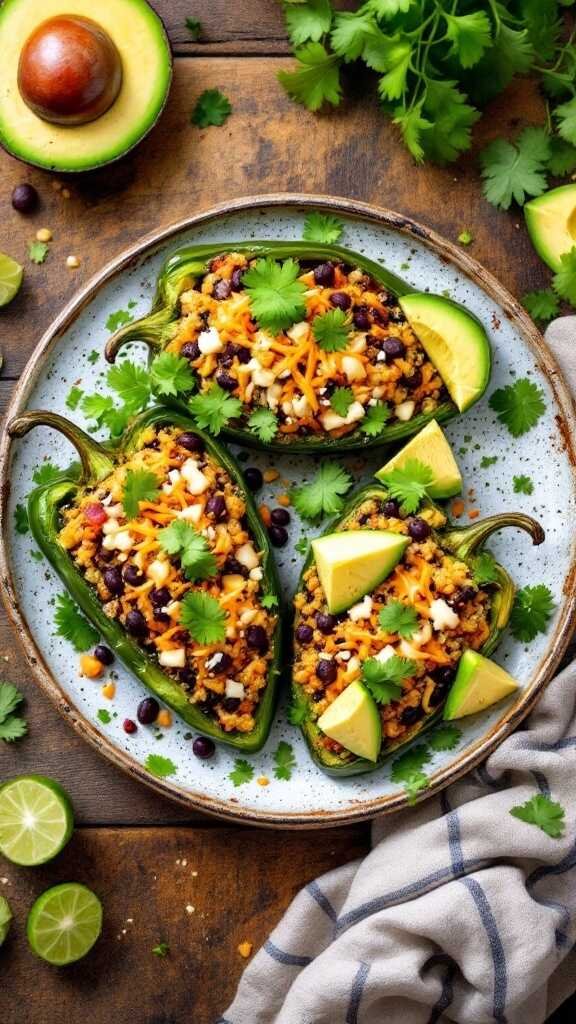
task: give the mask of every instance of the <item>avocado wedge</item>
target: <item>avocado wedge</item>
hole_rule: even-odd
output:
[[[35,166],[63,172],[87,171],[116,160],[135,146],[155,124],[165,104],[172,78],[172,62],[169,42],[161,20],[145,0],[101,0],[96,4],[87,0],[43,0],[6,0],[0,7],[0,52],[2,56],[2,74],[0,78],[0,142],[12,155]],[[113,103],[105,112],[88,123],[74,124],[51,123],[32,110],[24,99],[19,87],[19,66],[22,53],[30,39],[48,20],[57,18],[87,19],[106,35],[119,54],[121,63],[121,85]]]
[[[399,298],[400,306],[430,359],[438,370],[450,395],[460,412],[466,411],[483,395],[489,379],[491,368],[491,354],[489,342],[485,329],[477,318],[455,302],[441,296],[425,293],[413,293]]]
[[[391,471],[404,467],[408,460],[419,460],[433,472],[433,481],[427,488],[429,496],[436,499],[445,499],[461,493],[463,484],[462,477],[448,440],[436,420],[432,420],[375,474],[376,479],[386,482],[386,477]]]
[[[349,608],[381,583],[392,571],[399,561],[410,539],[398,533],[370,530],[352,531],[323,535],[313,541],[312,545],[318,573],[330,612],[337,614]]]
[[[518,683],[502,668],[494,662],[475,651],[467,649],[460,660],[456,677],[448,695],[444,711],[444,719],[449,720],[457,719],[483,711],[515,692],[518,688]]]
[[[576,183],[554,189],[537,198],[526,203],[524,210],[526,223],[533,246],[540,257],[553,271],[558,272],[561,268],[561,257],[576,246]]]
[[[382,732],[380,717],[376,703],[363,685],[358,680],[348,686],[330,705],[318,721],[319,728],[329,737],[337,741],[354,754],[371,762],[377,762],[380,749]]]

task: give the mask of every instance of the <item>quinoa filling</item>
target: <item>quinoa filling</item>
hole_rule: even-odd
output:
[[[267,588],[263,578],[262,559],[247,524],[245,499],[224,468],[207,453],[199,437],[170,427],[149,427],[143,438],[143,447],[120,464],[109,477],[82,494],[78,501],[64,510],[59,539],[79,570],[95,589],[107,616],[118,621],[165,673],[179,683],[191,703],[210,716],[226,731],[250,732],[255,726],[255,712],[268,680],[277,617],[261,604]],[[168,554],[161,542],[161,531],[177,521],[192,525],[212,557],[213,571],[207,579],[188,579],[178,556]],[[221,641],[198,644],[181,624],[182,605],[187,593],[209,594],[225,613]],[[153,472],[159,484],[155,500],[138,502],[138,515],[128,519],[122,503],[128,471]]]
[[[382,726],[383,748],[395,746],[442,703],[454,678],[459,660],[467,647],[477,650],[485,643],[490,631],[490,594],[475,583],[471,568],[441,547],[433,532],[446,524],[446,517],[438,509],[422,509],[417,516],[403,518],[396,501],[366,498],[342,524],[342,530],[367,529],[392,531],[412,537],[399,563],[383,583],[347,612],[335,616],[329,613],[315,566],[310,566],[304,574],[303,587],[295,597],[296,620],[294,681],[309,698],[311,717],[316,720],[348,685],[361,677],[363,663],[371,657],[384,661],[393,654],[416,663],[416,673],[402,682],[402,697],[379,707]],[[403,602],[417,613],[417,631],[408,639],[384,631],[379,622],[379,612],[391,600]],[[346,761],[353,756],[336,741],[322,734],[321,745]]]
[[[250,296],[243,286],[243,273],[257,262],[243,254],[229,253],[212,260],[208,272],[180,296],[180,314],[167,349],[188,359],[198,378],[200,394],[215,383],[242,402],[243,411],[238,423],[244,427],[251,414],[260,407],[271,410],[277,417],[279,437],[289,441],[291,435],[342,437],[360,429],[372,405],[385,404],[389,422],[408,421],[422,413],[432,413],[448,396],[440,376],[409,325],[395,297],[360,269],[330,262],[302,269],[300,280],[305,286],[306,319],[275,335],[260,329],[252,316]],[[325,351],[314,337],[313,319],[336,309],[345,312],[350,327],[345,350]],[[350,389],[352,395],[344,415],[331,407],[331,397],[338,388]]]

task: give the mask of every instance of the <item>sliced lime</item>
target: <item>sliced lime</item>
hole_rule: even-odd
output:
[[[102,907],[99,898],[85,886],[77,883],[64,883],[51,888],[42,894],[33,905],[27,920],[27,937],[32,950],[41,958],[54,965],[61,966],[77,961],[86,955],[99,937],[102,926]]]
[[[69,798],[63,789],[53,780],[40,776],[21,776],[5,783],[0,789],[0,852],[13,863],[23,866],[36,866],[51,860],[59,853],[70,839],[73,829],[73,811]]]
[[[10,907],[7,901],[4,897],[0,896],[0,947],[6,939],[9,930],[12,918],[12,915]]]
[[[0,307],[9,304],[19,291],[21,285],[23,274],[23,267],[10,257],[0,251]]]

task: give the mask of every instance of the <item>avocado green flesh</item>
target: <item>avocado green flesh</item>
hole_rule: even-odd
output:
[[[576,246],[576,184],[556,188],[542,196],[532,200],[525,205],[524,210],[527,227],[533,246],[540,257],[553,271],[558,272],[562,265],[560,258]]]
[[[486,332],[479,320],[456,303],[444,297],[425,293],[415,293],[399,298],[400,305],[412,328],[430,359],[438,371],[451,397],[460,411],[464,412],[482,396],[489,381],[491,366],[490,346]]]
[[[381,743],[381,721],[376,703],[363,685],[358,680],[348,686],[330,705],[318,721],[318,726],[324,734],[340,743],[348,750],[358,756],[373,762],[377,761]]]
[[[375,474],[376,478],[386,483],[386,475],[395,469],[404,467],[408,460],[415,459],[427,466],[433,472],[433,480],[427,489],[430,497],[441,499],[448,498],[461,493],[463,483],[461,474],[449,443],[438,423],[432,420]]]
[[[337,614],[347,609],[377,587],[390,573],[398,563],[410,540],[403,535],[386,531],[364,530],[352,530],[322,536],[311,542],[320,581],[331,613]]]
[[[444,711],[444,719],[449,720],[457,719],[483,711],[515,692],[518,688],[518,683],[507,672],[494,662],[475,651],[468,649],[464,653],[459,663],[455,680],[448,695]]]
[[[36,166],[61,171],[85,171],[117,159],[133,148],[152,127],[160,115],[168,94],[172,73],[170,46],[161,20],[145,0],[101,0],[95,5],[92,0],[41,0],[6,0],[0,7],[0,51],[3,63],[0,79],[0,143],[13,155]],[[94,121],[73,127],[48,123],[32,112],[21,97],[17,83],[19,55],[26,40],[43,21],[58,14],[75,15],[93,19],[108,33],[120,53],[123,75],[120,93],[108,111]]]

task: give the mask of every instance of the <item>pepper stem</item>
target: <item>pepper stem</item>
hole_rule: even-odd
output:
[[[538,522],[529,516],[522,513],[505,513],[491,516],[465,527],[457,527],[442,533],[442,545],[451,551],[458,557],[464,560],[473,555],[475,551],[482,547],[491,534],[507,527],[514,527],[525,531],[531,536],[534,545],[540,545],[545,539],[544,530]]]
[[[114,456],[111,452],[92,438],[72,422],[57,414],[43,410],[24,412],[11,420],[7,427],[8,432],[11,437],[23,437],[32,429],[38,426],[51,427],[66,437],[75,448],[81,461],[83,473],[82,477],[83,483],[91,483],[100,481],[110,474],[115,466]]]

